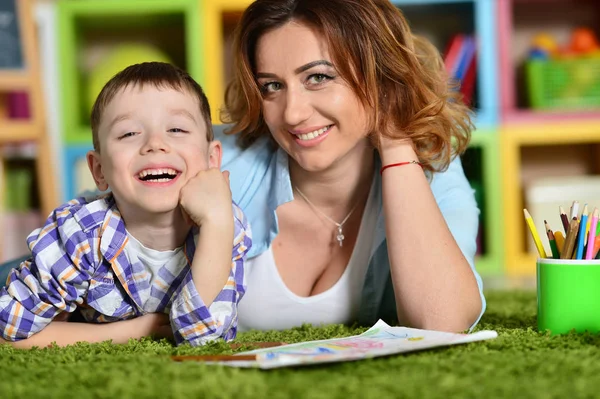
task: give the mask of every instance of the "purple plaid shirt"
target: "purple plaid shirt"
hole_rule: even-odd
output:
[[[225,286],[209,307],[205,306],[193,283],[190,266],[195,251],[199,228],[193,228],[187,236],[183,250],[189,263],[178,275],[164,276],[162,289],[149,285],[149,274],[140,262],[129,258],[125,249],[128,244],[128,234],[112,195],[91,199],[79,198],[71,201],[55,210],[50,216],[43,227],[32,232],[26,240],[33,256],[9,275],[6,286],[0,289],[0,337],[10,341],[25,339],[40,331],[62,312],[72,312],[79,307],[84,318],[89,322],[99,323],[130,319],[143,315],[144,298],[153,297],[161,301],[158,311],[168,313],[177,343],[188,342],[195,346],[218,338],[229,340],[235,337],[237,329],[237,305],[245,291],[244,261],[252,241],[248,223],[241,209],[233,203],[235,230],[230,274]]]

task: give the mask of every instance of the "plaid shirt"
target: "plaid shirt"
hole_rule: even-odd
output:
[[[209,307],[205,306],[194,285],[191,274],[191,264],[195,251],[199,228],[192,229],[186,239],[183,250],[189,263],[178,275],[167,279],[171,284],[163,284],[161,289],[152,288],[149,283],[150,275],[139,261],[129,254],[127,230],[112,195],[92,199],[78,198],[54,210],[43,227],[32,232],[26,240],[33,256],[9,275],[6,286],[0,289],[0,337],[10,341],[25,339],[40,331],[62,312],[72,312],[78,308],[87,321],[96,323],[109,322],[134,318],[144,314],[143,303],[150,295],[160,301],[159,311],[168,313],[177,343],[188,342],[195,346],[220,337],[226,340],[234,339],[237,329],[237,305],[245,291],[244,261],[252,241],[248,223],[241,209],[233,203],[235,230],[230,274],[225,286]]]

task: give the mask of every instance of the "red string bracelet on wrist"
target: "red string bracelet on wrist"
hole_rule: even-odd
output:
[[[391,164],[384,166],[381,168],[380,173],[382,175],[384,170],[388,168],[413,164],[423,167],[423,166],[420,162],[413,160],[411,161],[403,162]]]

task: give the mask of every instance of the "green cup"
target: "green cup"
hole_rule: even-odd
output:
[[[537,279],[538,331],[544,331],[549,330],[552,335],[569,333],[572,329],[578,332],[600,332],[600,260],[573,260],[547,259],[537,258]]]

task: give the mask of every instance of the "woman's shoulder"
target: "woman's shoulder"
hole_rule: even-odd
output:
[[[228,134],[224,132],[232,126],[230,125],[213,125],[214,135],[214,139],[221,142],[223,151],[222,160],[222,169],[226,169],[232,167],[238,167],[251,161],[268,161],[275,152],[275,148],[271,143],[268,137],[260,138],[251,145],[247,147],[242,147],[238,142],[238,135]]]
[[[277,152],[275,148],[268,137],[261,138],[248,147],[243,147],[238,144],[237,136],[223,133],[230,126],[226,125],[214,125],[214,132],[215,139],[221,142],[223,151],[221,169],[229,171],[231,187],[233,198],[238,204],[243,203],[242,198],[249,189],[260,182],[274,165],[272,161]]]

